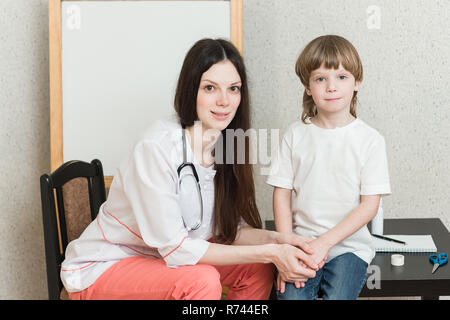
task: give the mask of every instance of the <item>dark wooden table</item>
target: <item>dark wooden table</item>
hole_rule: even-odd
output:
[[[430,253],[399,253],[405,256],[405,262],[404,266],[398,267],[392,266],[390,260],[391,253],[377,253],[371,264],[371,265],[378,266],[381,272],[381,277],[380,289],[369,289],[367,282],[360,295],[361,297],[414,296],[420,296],[424,299],[437,299],[441,296],[450,295],[450,268],[449,263],[439,268],[433,275],[431,272],[433,266],[429,260]],[[384,234],[393,234],[420,235],[431,234],[439,253],[444,252],[450,253],[450,234],[439,218],[428,219],[385,219],[384,224]]]
[[[369,268],[369,277],[367,283],[361,292],[360,297],[389,297],[412,296],[420,296],[424,299],[437,299],[441,296],[450,296],[450,263],[438,268],[438,269],[433,275],[431,272],[433,266],[429,260],[430,253],[399,253],[405,256],[405,261],[404,266],[398,267],[391,265],[390,256],[395,253],[377,253]],[[426,235],[431,234],[439,253],[445,252],[450,253],[450,234],[439,218],[432,218],[428,219],[384,219],[384,234]],[[266,229],[274,230],[274,221],[266,221]]]

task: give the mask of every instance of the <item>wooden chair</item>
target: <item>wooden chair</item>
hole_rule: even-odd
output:
[[[90,222],[96,217],[101,205],[106,199],[106,194],[102,164],[96,159],[89,163],[76,160],[65,163],[52,173],[42,175],[40,181],[41,197],[43,220],[48,288],[49,300],[67,299],[68,295],[63,286],[60,276],[61,264],[64,259],[65,250],[69,242],[79,237]]]

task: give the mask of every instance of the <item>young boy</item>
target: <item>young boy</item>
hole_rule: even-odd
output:
[[[375,130],[356,117],[357,92],[362,80],[363,69],[358,53],[351,43],[339,36],[327,35],[315,39],[306,46],[296,62],[296,72],[305,88],[302,118],[288,127],[284,136],[277,156],[273,163],[267,183],[274,186],[274,214],[277,232],[294,233],[315,239],[309,243],[314,251],[313,257],[317,262],[328,256],[325,266],[316,272],[316,276],[303,283],[287,283],[283,273],[279,272],[277,280],[278,298],[282,300],[289,299],[316,299],[319,295],[326,299],[356,299],[365,283],[367,268],[375,254],[366,224],[376,215],[381,195],[391,194],[384,138]],[[292,190],[294,194],[291,206]]]

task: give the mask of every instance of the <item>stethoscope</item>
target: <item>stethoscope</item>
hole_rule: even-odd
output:
[[[179,190],[181,190],[182,182],[189,178],[190,179],[195,179],[195,184],[197,188],[197,192],[200,205],[200,213],[198,218],[196,222],[192,226],[188,226],[183,216],[183,222],[188,231],[193,230],[197,230],[201,225],[203,221],[203,204],[201,191],[200,184],[197,172],[195,167],[193,163],[187,162],[186,149],[185,125],[182,125],[182,131],[183,153],[183,161],[181,165],[177,169]],[[190,168],[191,172],[181,174],[184,168]],[[184,170],[185,173],[188,170]]]

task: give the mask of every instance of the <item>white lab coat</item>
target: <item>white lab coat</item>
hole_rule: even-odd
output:
[[[66,289],[70,292],[81,291],[93,284],[102,273],[115,263],[125,258],[140,255],[164,260],[169,267],[196,264],[206,251],[209,245],[208,239],[212,236],[212,216],[214,201],[214,181],[215,169],[202,167],[194,158],[192,150],[187,140],[187,160],[193,162],[198,172],[203,200],[203,225],[195,231],[188,231],[183,223],[182,214],[189,219],[198,214],[199,203],[196,197],[179,191],[177,169],[182,162],[182,133],[180,124],[174,120],[159,120],[152,124],[138,141],[131,152],[121,165],[114,177],[107,200],[101,207],[97,217],[85,230],[79,238],[69,243],[61,269],[61,278]]]

